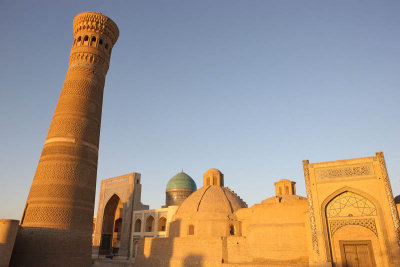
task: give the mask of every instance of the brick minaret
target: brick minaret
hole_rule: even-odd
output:
[[[109,65],[112,48],[119,35],[118,27],[111,19],[99,13],[85,12],[76,16],[73,22],[74,39],[70,55],[68,72],[52,120],[27,200],[11,262],[11,266],[91,266],[91,239],[95,196],[102,103],[105,78]]]

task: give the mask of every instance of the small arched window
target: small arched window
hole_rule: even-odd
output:
[[[235,227],[232,225],[230,225],[230,235],[235,235]]]
[[[120,218],[115,221],[114,232],[121,232],[122,226],[122,218]]]
[[[96,38],[94,35],[91,39],[91,45],[94,45],[96,42]]]
[[[161,217],[158,222],[158,231],[166,231],[166,219],[165,217]]]
[[[84,45],[88,45],[89,41],[89,37],[87,35],[84,37],[83,44]]]
[[[189,225],[188,230],[188,235],[194,235],[194,225]]]
[[[154,230],[154,220],[153,216],[150,215],[147,219],[146,222],[146,232],[153,232]]]
[[[139,219],[137,219],[135,223],[135,229],[134,227],[135,231],[136,232],[141,232],[141,220]]]
[[[101,38],[99,41],[99,45],[102,45],[103,44],[103,40]]]
[[[108,42],[105,46],[105,49],[108,49]]]

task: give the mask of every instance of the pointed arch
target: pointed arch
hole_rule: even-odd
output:
[[[148,232],[152,232],[154,231],[154,227],[155,221],[153,216],[151,215],[149,215],[146,220],[146,226],[145,231]]]
[[[351,191],[346,191],[335,196],[332,200],[328,202],[326,206],[325,211],[327,218],[351,217],[368,216],[377,216],[377,211],[375,206],[369,199]]]
[[[158,221],[158,231],[166,231],[166,227],[167,219],[164,217],[160,217]]]
[[[135,222],[135,229],[134,227],[135,231],[136,232],[141,232],[141,229],[142,221],[139,219],[138,218]]]
[[[117,242],[119,245],[118,235],[122,228],[122,203],[121,199],[117,194],[113,194],[107,201],[103,211],[103,221],[101,227],[101,238],[99,254],[106,255],[118,249]],[[114,232],[116,232],[115,239],[114,236]]]
[[[346,186],[336,190],[325,198],[320,207],[321,209],[323,232],[325,242],[326,252],[329,259],[333,260],[332,257],[331,242],[331,238],[329,231],[329,225],[326,210],[328,206],[334,199],[338,197],[344,193],[349,192],[358,195],[366,200],[371,202],[376,209],[376,215],[374,215],[382,226],[382,212],[381,207],[378,201],[372,196],[365,192],[355,188]],[[386,234],[385,228],[381,230]]]

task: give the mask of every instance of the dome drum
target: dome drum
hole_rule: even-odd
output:
[[[241,236],[241,225],[239,221],[235,220],[228,220],[220,218],[221,219],[209,220],[205,219],[191,220],[181,219],[183,220],[176,220],[170,223],[170,231],[169,233],[171,237],[188,237],[192,236],[197,237],[216,237],[237,236]]]
[[[192,190],[178,189],[173,189],[175,190],[170,190],[166,192],[166,206],[180,205],[193,191]]]

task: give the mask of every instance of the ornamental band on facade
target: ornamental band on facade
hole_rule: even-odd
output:
[[[397,240],[398,245],[400,246],[400,221],[398,212],[396,208],[390,183],[387,171],[384,157],[383,152],[377,152],[376,156],[380,164],[384,183],[385,185],[386,195],[389,203],[390,209],[391,214],[396,234]]]
[[[306,185],[308,204],[309,202],[310,221],[311,233],[312,237],[313,249],[317,255],[319,255],[318,240],[316,230],[316,225],[314,211],[312,196],[310,179],[309,172],[309,161],[304,159],[303,163],[304,175]]]

